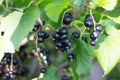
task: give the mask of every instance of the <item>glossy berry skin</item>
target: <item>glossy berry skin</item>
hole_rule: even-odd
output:
[[[94,25],[92,20],[85,20],[84,25],[86,26],[84,27],[90,28]]]
[[[65,25],[69,25],[70,24],[72,20],[72,16],[71,13],[68,12],[64,15],[63,22]]]
[[[94,40],[99,36],[99,32],[98,31],[94,31],[90,34],[90,38],[93,40]]]
[[[60,36],[61,35],[67,35],[68,31],[66,27],[63,27],[59,29]]]
[[[44,42],[44,39],[40,37],[38,37],[37,41],[40,43]]]
[[[37,52],[43,53],[44,52],[44,48],[41,46],[37,48]]]
[[[45,36],[45,32],[43,31],[39,31],[38,33],[38,37],[44,37]]]
[[[49,37],[49,35],[46,31],[45,34],[44,39],[50,38]]]
[[[85,18],[87,20],[92,20],[92,18],[93,15],[94,20],[95,18],[94,14],[92,14],[92,15],[91,17],[91,14],[87,14]]]
[[[46,73],[47,72],[46,68],[41,68],[40,71],[42,73]]]
[[[96,41],[95,40],[91,40],[90,43],[91,46],[95,46],[96,45]]]
[[[73,38],[79,38],[80,37],[80,33],[76,32],[73,32],[72,34]]]
[[[58,32],[54,32],[52,35],[54,39],[61,39],[61,37]]]
[[[69,53],[67,56],[68,61],[69,60],[73,60],[74,58],[74,54],[73,53]]]
[[[62,47],[62,43],[60,42],[56,42],[56,47],[61,48]]]
[[[69,25],[71,23],[72,19],[71,17],[67,16],[63,18],[63,23],[67,25]]]
[[[65,39],[64,37],[62,41],[63,43],[68,45],[71,41],[69,38],[65,37]]]
[[[100,32],[103,30],[101,29],[103,29],[101,24],[97,24],[96,26],[96,30]]]

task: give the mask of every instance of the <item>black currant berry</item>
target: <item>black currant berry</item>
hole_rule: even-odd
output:
[[[44,52],[44,48],[41,46],[37,48],[37,52],[43,53]]]
[[[67,55],[67,59],[69,60],[73,60],[74,58],[74,54],[70,53]]]
[[[61,48],[63,46],[61,42],[56,42],[56,47]]]
[[[49,48],[45,48],[45,53],[48,54],[50,53],[50,49]]]
[[[102,31],[102,25],[101,24],[97,24],[96,26],[96,30],[100,32]]]
[[[69,38],[65,37],[65,39],[64,37],[62,41],[63,43],[68,45],[71,41]]]
[[[98,31],[94,31],[90,34],[90,38],[93,40],[94,40],[99,36],[99,32]]]
[[[46,31],[45,34],[44,39],[50,38],[49,37],[49,35]]]
[[[72,34],[73,38],[79,38],[80,37],[80,33],[76,32],[73,32]]]
[[[60,36],[61,35],[67,35],[68,32],[66,27],[63,27],[59,29]]]
[[[84,27],[90,28],[94,25],[92,20],[85,20],[84,25],[86,26]]]
[[[86,42],[87,42],[87,37],[86,36],[82,36],[82,40]]]
[[[40,43],[44,42],[44,39],[42,37],[38,37],[37,41]]]
[[[43,38],[44,37],[46,33],[43,31],[39,31],[38,33],[38,37],[42,37]]]
[[[71,23],[72,19],[70,16],[67,16],[63,18],[63,23],[67,25]]]
[[[41,68],[40,71],[42,73],[46,73],[47,72],[46,68]]]
[[[85,18],[87,20],[92,20],[94,19],[95,21],[95,17],[94,14],[90,15],[92,14],[87,14]],[[92,18],[93,15],[93,19]]]
[[[72,19],[72,17],[71,13],[67,12],[64,16],[63,21],[63,23],[67,25],[71,23]]]
[[[61,39],[61,38],[58,32],[54,32],[52,35],[54,39],[59,39],[57,40]]]
[[[40,26],[40,22],[39,24],[38,20],[36,20],[35,23],[33,30],[33,31],[37,31]]]
[[[96,45],[96,41],[95,40],[91,40],[90,43],[91,46],[95,46]]]
[[[66,50],[70,50],[70,46],[69,45],[65,45],[67,46],[64,46],[65,51]]]
[[[73,15],[69,12],[66,12],[64,16],[64,17],[69,16],[73,17],[71,16]]]

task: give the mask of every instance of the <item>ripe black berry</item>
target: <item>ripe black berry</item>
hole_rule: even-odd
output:
[[[60,42],[56,42],[56,47],[61,48],[62,47],[62,43]]]
[[[99,32],[98,31],[94,31],[90,34],[90,38],[93,40],[94,40],[99,36]]]
[[[61,38],[58,32],[54,32],[52,35],[54,39],[61,39]]]
[[[39,31],[38,33],[38,37],[42,37],[43,38],[44,37],[46,33],[43,31]]]
[[[72,16],[73,15],[69,12],[66,12],[64,16],[64,17],[68,16]]]
[[[101,24],[97,24],[96,26],[96,30],[100,32],[102,31],[102,25]]]
[[[70,50],[70,46],[68,45],[66,45],[64,46],[65,50]]]
[[[86,36],[82,36],[82,40],[86,42],[87,42],[87,37]]]
[[[92,16],[91,15],[91,14],[87,14],[85,18],[87,20],[92,20],[92,17],[93,15],[94,20],[95,18],[96,17],[92,14]]]
[[[85,20],[84,25],[86,26],[84,27],[90,28],[94,25],[92,20]]]
[[[73,60],[74,58],[74,54],[73,53],[69,53],[67,56],[68,61],[69,60]]]
[[[60,36],[61,35],[66,35],[68,32],[66,27],[63,27],[59,29]]]
[[[70,16],[67,16],[63,18],[63,23],[67,25],[71,23],[72,19]]]
[[[68,38],[66,37],[65,38],[64,37],[62,41],[64,44],[68,44],[72,41]]]
[[[43,53],[44,52],[44,48],[41,46],[37,48],[37,52]]]
[[[38,37],[37,41],[40,43],[44,42],[44,39],[42,37]]]
[[[49,48],[45,48],[45,53],[48,54],[50,53],[50,49]]]
[[[80,33],[76,32],[73,32],[72,34],[73,38],[79,38],[80,37]]]
[[[96,41],[95,40],[91,40],[90,43],[91,46],[95,46],[96,45]]]
[[[67,25],[71,23],[72,19],[72,17],[71,13],[67,12],[67,14],[66,12],[63,19],[63,23]]]
[[[46,73],[47,72],[46,68],[41,68],[40,71],[42,73]]]
[[[46,31],[45,34],[44,39],[50,38],[49,37],[49,35]]]

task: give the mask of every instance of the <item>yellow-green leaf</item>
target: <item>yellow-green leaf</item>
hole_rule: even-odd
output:
[[[107,75],[115,66],[119,60],[120,58],[120,48],[119,50],[120,46],[120,32],[119,31],[115,31],[114,35],[112,32],[111,32],[107,38],[100,44],[100,46],[97,51],[97,58],[100,64],[104,71],[104,75]]]
[[[115,7],[117,3],[117,0],[98,0],[98,2],[99,6],[100,6],[107,10],[113,10]]]
[[[11,37],[18,25],[20,20],[23,13],[15,11],[12,13],[11,13],[7,16],[2,19],[1,23],[0,32],[3,31],[4,31],[4,36],[6,36],[9,40]]]

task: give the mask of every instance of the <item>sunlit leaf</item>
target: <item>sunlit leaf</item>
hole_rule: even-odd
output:
[[[5,52],[15,53],[13,52],[15,52],[14,47],[11,41],[8,39],[2,36],[0,36],[0,62],[3,57]]]
[[[100,6],[107,10],[113,10],[115,7],[117,3],[117,0],[98,0],[98,2],[99,6]]]
[[[4,31],[2,32],[4,32],[4,36],[6,36],[9,40],[11,37],[18,25],[20,20],[23,13],[15,11],[12,13],[11,13],[7,16],[2,19],[1,23],[0,32]]]
[[[109,35],[100,45],[100,46],[97,51],[98,55],[97,53],[97,58],[100,64],[104,71],[104,75],[107,75],[115,66],[119,60],[120,58],[120,48],[119,50],[120,44],[120,32],[115,30],[114,28],[115,33],[112,32],[113,28],[111,28],[111,32],[109,29],[110,33],[108,33]]]

